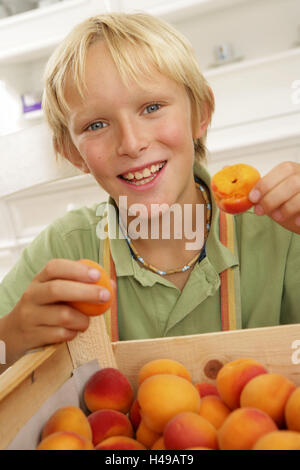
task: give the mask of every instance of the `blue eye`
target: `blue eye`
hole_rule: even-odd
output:
[[[105,127],[107,125],[101,121],[96,121],[98,122],[95,122],[88,126],[87,130],[91,130],[93,131],[101,129]]]
[[[145,108],[145,109],[148,113],[152,113],[160,109],[160,105],[156,103],[154,103],[150,105]]]

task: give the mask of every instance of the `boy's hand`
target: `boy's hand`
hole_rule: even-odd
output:
[[[300,235],[300,164],[293,162],[283,162],[274,167],[269,173],[262,177],[249,194],[249,199],[256,205],[254,210],[257,215],[268,215],[283,227]]]
[[[31,349],[49,344],[59,343],[72,340],[78,332],[84,332],[89,327],[89,317],[76,310],[64,302],[81,300],[91,303],[103,303],[108,300],[100,300],[101,292],[106,291],[103,287],[93,284],[99,277],[99,272],[79,262],[63,259],[53,259],[47,263],[43,270],[33,278],[20,300],[8,316],[3,318],[6,323],[5,327],[7,347],[7,354],[13,362],[27,351]]]

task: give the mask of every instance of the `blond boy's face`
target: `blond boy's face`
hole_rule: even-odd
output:
[[[128,88],[123,83],[115,65],[103,42],[99,41],[91,46],[87,54],[86,73],[87,95],[83,102],[74,86],[67,87],[66,97],[70,110],[68,125],[73,149],[68,158],[83,171],[91,173],[99,184],[109,193],[118,204],[119,196],[127,196],[127,205],[138,203],[144,204],[150,209],[150,204],[171,204],[188,202],[194,188],[193,169],[194,153],[193,138],[200,137],[201,131],[193,137],[192,128],[191,103],[184,88],[155,70],[149,80],[144,79],[141,87],[133,81]]]

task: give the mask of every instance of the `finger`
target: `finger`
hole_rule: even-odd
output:
[[[291,198],[281,206],[271,213],[272,218],[278,222],[284,222],[291,219],[295,218],[295,221],[296,225],[299,225],[296,222],[297,219],[300,214],[300,194],[298,193],[293,197]]]
[[[99,304],[103,303],[109,300],[111,295],[109,291],[103,287],[98,285],[81,282],[77,282],[61,279],[56,279],[48,282],[40,283],[36,289],[34,300],[36,304],[42,305],[60,302],[83,301],[90,303]]]
[[[47,345],[60,343],[70,341],[75,338],[78,333],[77,331],[73,331],[69,329],[62,327],[47,326],[43,326],[38,328],[38,333],[37,337],[39,338],[37,342],[35,341],[28,349]]]
[[[76,281],[87,282],[95,282],[99,280],[101,276],[99,270],[92,268],[83,263],[76,261],[65,259],[53,259],[48,262],[40,273],[38,273],[34,280],[41,282],[45,282],[49,281],[53,279],[68,279]]]
[[[278,185],[296,172],[299,172],[299,168],[295,162],[284,162],[274,167],[269,173],[268,173],[259,180],[249,194],[249,198],[253,203],[257,203],[261,201],[261,198],[271,191],[274,187]]]
[[[37,324],[41,326],[55,326],[64,328],[70,330],[84,332],[89,326],[90,318],[86,315],[66,304],[60,303],[62,304],[49,305],[43,306],[39,308],[39,317],[37,320]]]
[[[283,181],[276,186],[271,190],[260,200],[259,204],[263,209],[264,213],[269,215],[283,207],[283,216],[285,211],[283,206],[286,204],[298,194],[300,193],[300,174],[294,174]],[[294,204],[294,203],[287,205],[288,211],[287,209],[286,217],[293,215],[290,211]],[[298,208],[299,211],[299,205]]]

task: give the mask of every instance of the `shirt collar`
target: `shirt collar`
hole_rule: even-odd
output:
[[[108,220],[108,229],[109,233],[111,254],[115,264],[116,274],[118,277],[123,276],[133,276],[137,278],[142,285],[150,286],[158,282],[163,284],[170,285],[168,281],[161,276],[145,269],[136,261],[132,257],[127,243],[120,229],[118,221],[119,214],[117,206],[112,197],[108,198],[106,212]],[[206,254],[209,261],[218,274],[229,267],[239,265],[237,250],[236,248],[234,254],[226,247],[221,243],[219,235],[219,211],[212,194],[210,184],[211,178],[205,167],[201,164],[194,162],[194,173],[199,179],[203,181],[209,190],[212,207],[212,218],[210,231],[206,243]]]

